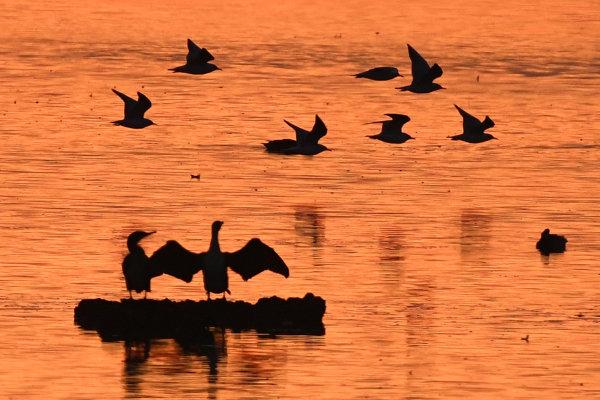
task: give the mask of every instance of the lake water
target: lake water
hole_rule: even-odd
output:
[[[140,398],[281,399],[600,398],[600,170],[600,7],[598,1],[445,1],[422,3],[383,1],[183,1],[28,2],[17,0],[0,3],[0,253],[0,397],[57,399]],[[264,296],[301,296],[308,291],[327,299],[326,335],[267,337],[251,332],[214,331],[215,345],[189,351],[169,339],[133,346],[102,342],[94,332],[84,332],[73,324],[73,307],[83,298],[121,299],[127,296],[120,266],[128,233],[137,229],[159,231],[142,243],[149,253],[171,238],[198,252],[208,247],[211,221],[223,219],[222,248],[233,252],[255,235],[276,249],[290,267],[290,279],[266,272],[247,282],[231,274],[231,298],[252,301]],[[294,136],[283,118],[309,129],[317,112],[330,129],[322,143],[334,150],[314,157],[285,157],[264,153],[262,141]],[[406,42],[445,70],[439,81],[446,89],[423,96],[393,89],[411,81]],[[158,125],[137,131],[109,124],[122,117],[122,102],[109,90],[114,87],[132,96],[140,89],[154,102],[147,114]],[[454,103],[481,118],[488,114],[497,124],[490,132],[500,140],[473,145],[446,139],[463,128]],[[184,63],[188,36],[211,51],[222,70],[202,76],[171,74],[167,69]],[[378,125],[364,125],[386,113],[405,113],[413,119],[404,128],[417,139],[399,146],[366,139],[378,131]],[[204,299],[200,277],[189,285],[164,275],[153,282],[152,298]],[[569,237],[567,253],[546,258],[537,254],[534,244],[545,227]],[[351,75],[382,64],[397,66],[405,77],[382,83],[355,79]]]

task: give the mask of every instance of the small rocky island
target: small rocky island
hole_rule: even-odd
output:
[[[286,334],[322,335],[326,332],[322,320],[327,306],[323,298],[307,293],[304,297],[283,299],[278,297],[261,298],[254,304],[242,301],[228,301],[224,299],[195,301],[190,300],[180,301],[146,299],[142,300],[124,299],[120,301],[112,301],[101,299],[82,299],[74,310],[75,323],[85,330],[96,330],[103,340],[120,340],[158,338],[172,338],[179,339],[192,336],[212,326],[240,331],[253,329],[261,333]]]

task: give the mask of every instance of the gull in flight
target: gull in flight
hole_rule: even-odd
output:
[[[205,48],[201,48],[194,43],[191,39],[187,40],[188,53],[186,57],[186,64],[169,69],[170,71],[177,72],[200,75],[209,73],[221,69],[215,65],[208,62],[214,60],[214,58],[210,52]]]
[[[409,91],[415,93],[429,93],[440,89],[444,89],[441,85],[432,82],[443,74],[442,68],[437,63],[430,67],[426,60],[411,46],[407,43],[409,56],[411,61],[412,81],[410,85],[397,88],[403,91]]]
[[[459,140],[471,143],[481,143],[496,138],[490,134],[483,132],[486,130],[495,126],[494,121],[488,116],[482,121],[462,109],[458,106],[454,105],[463,118],[463,133],[459,135],[449,136],[452,140]]]

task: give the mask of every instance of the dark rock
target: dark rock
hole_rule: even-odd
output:
[[[278,297],[262,298],[254,305],[243,301],[231,302],[223,299],[208,301],[193,301],[189,300],[176,302],[167,299],[161,300],[130,300],[112,301],[101,299],[83,299],[74,309],[75,323],[84,329],[97,331],[103,340],[138,340],[152,338],[164,338],[187,339],[205,331],[208,326],[218,326],[238,331],[254,329],[261,333],[278,334],[300,334],[323,335],[325,331],[322,320],[326,307],[325,300],[308,292],[303,298],[293,298],[283,299]]]

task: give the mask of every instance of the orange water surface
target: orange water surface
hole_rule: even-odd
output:
[[[38,2],[15,0],[0,4],[0,398],[81,399],[147,398],[184,399],[450,399],[583,399],[600,398],[600,45],[600,6],[598,1],[365,1],[64,1]],[[120,266],[128,233],[137,229],[159,231],[142,243],[149,253],[171,238],[198,252],[208,247],[211,221],[223,219],[221,247],[232,252],[255,235],[276,249],[290,267],[290,279],[266,272],[247,282],[230,275],[231,299],[253,301],[264,296],[301,296],[308,291],[327,299],[326,335],[267,337],[251,332],[214,331],[215,346],[188,352],[169,339],[133,346],[102,342],[94,332],[81,331],[73,322],[73,307],[83,298],[121,299],[127,296]],[[260,143],[270,139],[294,137],[283,118],[309,129],[317,112],[330,129],[321,142],[333,150],[314,157],[268,155]],[[445,70],[439,81],[446,89],[422,96],[393,89],[411,81],[406,42]],[[154,102],[147,114],[157,125],[138,131],[109,124],[122,117],[122,104],[110,88],[133,95],[140,89]],[[463,128],[454,103],[479,117],[490,116],[497,124],[490,132],[500,140],[474,145],[446,139]],[[167,70],[185,61],[187,37],[210,50],[221,70],[202,76],[173,74]],[[370,140],[379,127],[365,123],[381,119],[383,113],[405,113],[413,119],[404,128],[417,139],[398,146]],[[165,275],[154,280],[151,298],[204,299],[201,278],[188,285]],[[567,253],[542,257],[534,244],[545,227],[569,237]],[[404,77],[382,83],[353,78],[355,73],[383,65],[397,66]]]

